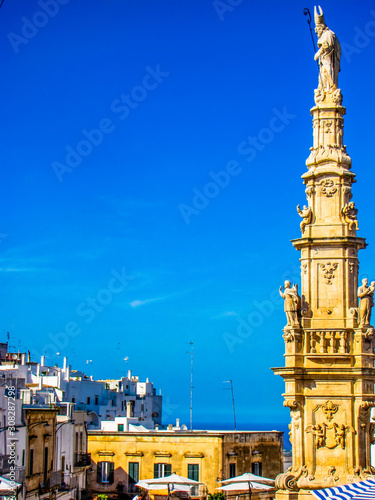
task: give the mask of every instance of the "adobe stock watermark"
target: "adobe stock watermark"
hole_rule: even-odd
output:
[[[83,159],[91,155],[94,149],[102,144],[105,137],[112,133],[116,129],[116,125],[113,119],[108,117],[104,117],[99,122],[97,127],[90,130],[84,129],[81,132],[83,137],[73,148],[70,144],[65,147],[66,154],[64,163],[57,161],[53,161],[51,166],[59,182],[63,182],[63,177],[66,173],[70,173],[82,163]],[[128,94],[123,93],[117,98],[112,101],[110,108],[111,112],[121,121],[125,120],[130,115],[131,111],[137,108],[147,97],[150,91],[154,90],[168,77],[170,73],[161,70],[159,63],[154,70],[149,66],[145,67],[146,73],[142,80],[141,84],[134,86]]]
[[[210,180],[199,190],[196,186],[193,190],[193,196],[190,204],[180,203],[178,208],[186,224],[190,224],[192,215],[197,216],[209,205],[210,201],[218,196],[222,190],[228,186],[232,178],[240,174],[243,168],[237,160],[231,160],[226,165],[225,169],[217,172],[209,171]],[[238,145],[237,150],[238,155],[245,156],[246,162],[251,163],[257,156],[261,152],[272,142],[276,134],[282,132],[291,121],[296,118],[296,115],[288,113],[285,105],[281,112],[276,108],[272,109],[273,115],[270,120],[268,127],[263,128],[254,136],[250,135]]]
[[[115,296],[124,291],[128,284],[128,282],[135,278],[127,274],[124,267],[120,272],[115,269],[111,270],[111,276],[105,288],[101,288],[93,297],[88,297],[76,306],[75,314],[80,318],[84,318],[84,322],[88,324],[92,323],[99,313],[111,304]],[[44,345],[42,354],[51,357],[55,357],[56,352],[66,348],[69,344],[71,339],[76,338],[82,331],[82,327],[75,321],[68,321],[62,330],[56,333],[48,333],[47,336],[50,342]],[[31,353],[39,359],[42,353],[32,349]]]
[[[342,42],[341,45],[342,53],[348,63],[352,62],[352,56],[355,54],[360,54],[364,48],[368,46],[375,37],[375,10],[370,10],[370,16],[374,19],[370,19],[362,29],[357,26],[353,28],[355,33],[354,35],[353,42],[349,44],[350,43]]]
[[[24,16],[21,19],[22,25],[20,29],[20,33],[8,32],[7,37],[15,53],[18,54],[21,46],[26,45],[39,33],[40,29],[44,28],[49,23],[50,19],[55,17],[60,12],[60,6],[68,4],[71,0],[40,0],[37,2],[40,9],[33,14],[31,18]]]
[[[274,312],[281,299],[278,288],[271,291],[268,297],[261,301],[254,301],[252,305],[252,310],[245,319],[240,316],[236,316],[237,325],[235,333],[223,333],[222,337],[231,355],[235,352],[235,347],[243,344],[245,340],[252,336],[255,330],[261,327],[264,323],[265,319],[269,318]],[[296,278],[300,279],[300,267],[294,265],[293,268],[287,271],[283,275],[282,280],[283,282],[286,278],[290,279],[289,274]],[[297,281],[297,279],[293,279],[292,281]]]
[[[230,13],[234,11],[235,7],[236,7],[243,3],[243,0],[213,0],[212,5],[214,8],[220,20],[223,21],[226,13]]]

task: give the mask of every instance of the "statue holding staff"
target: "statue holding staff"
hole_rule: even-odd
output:
[[[328,28],[325,23],[323,12],[320,6],[318,8],[314,7],[315,31],[318,37],[318,46],[319,48],[315,55],[315,60],[318,60],[319,68],[319,82],[318,91],[335,91],[338,87],[338,74],[340,71],[341,47],[335,33]]]

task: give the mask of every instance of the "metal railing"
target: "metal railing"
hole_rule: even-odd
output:
[[[58,471],[50,471],[48,485],[47,487],[52,488],[56,487],[60,487],[62,483],[62,471],[60,470],[56,470]]]
[[[77,467],[90,466],[91,464],[91,454],[89,453],[76,453],[74,457],[74,466]]]
[[[0,454],[0,475],[6,474],[10,472],[10,465],[9,461],[10,459],[10,455],[8,455]]]

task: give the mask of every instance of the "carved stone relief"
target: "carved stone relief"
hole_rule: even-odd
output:
[[[326,280],[326,284],[332,285],[332,281],[335,277],[334,272],[338,267],[338,263],[333,263],[329,262],[325,264],[320,264],[320,266],[323,271],[325,280]]]
[[[324,194],[327,197],[332,197],[337,191],[337,187],[332,179],[326,179],[321,182],[322,189],[321,187],[321,191],[323,195]]]

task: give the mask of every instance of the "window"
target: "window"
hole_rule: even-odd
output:
[[[98,396],[95,396],[95,405],[98,405]]]
[[[75,397],[72,397],[72,403],[75,403]]]
[[[44,449],[44,457],[43,474],[43,478],[45,484],[47,480],[48,464],[48,449],[47,445]]]
[[[118,426],[118,429],[117,430],[121,432],[122,431],[124,431],[124,424],[118,424],[117,428]]]
[[[29,458],[29,476],[33,475],[33,467],[34,451],[33,449],[30,449]]]
[[[90,404],[90,397],[87,397],[87,404]]]
[[[230,463],[229,466],[229,477],[231,478],[236,476],[236,463]]]
[[[260,462],[253,462],[252,465],[252,473],[257,475],[260,476],[262,475],[262,463]]]
[[[188,464],[188,478],[192,480],[199,481],[199,464]],[[190,490],[190,496],[199,496],[199,486],[192,486]]]
[[[188,464],[188,478],[192,480],[199,481],[199,464]]]
[[[154,464],[154,478],[159,478],[171,475],[172,471],[171,470],[171,464],[161,463],[156,463],[158,464]]]
[[[98,462],[97,467],[97,483],[113,484],[114,480],[114,463],[110,462]]]
[[[129,478],[129,484],[134,484],[138,482],[139,480],[139,463],[137,462],[129,462],[129,469],[128,467],[129,473],[128,472]]]

